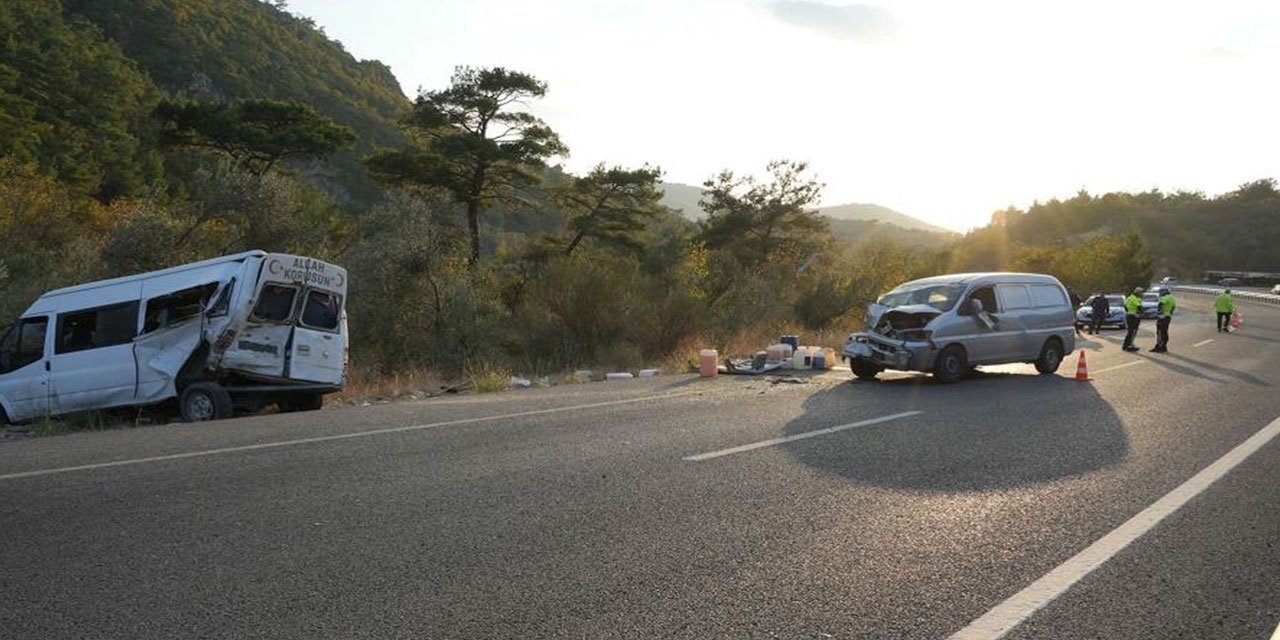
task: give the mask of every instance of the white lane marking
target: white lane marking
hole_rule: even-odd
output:
[[[1214,342],[1214,339],[1207,339],[1200,342],[1196,343],[1192,345],[1193,348],[1203,346],[1208,344]]]
[[[1147,532],[1180,508],[1280,434],[1280,418],[1277,418],[1238,446],[1111,532],[951,636],[949,640],[995,640],[1002,637]]]
[[[1273,633],[1270,638],[1270,640],[1280,640],[1280,626],[1279,624]]]
[[[415,431],[450,426],[566,412],[594,408],[652,401],[692,395],[700,392],[688,391],[663,395],[536,410],[446,421],[426,424],[380,429],[351,433],[205,450],[74,466],[27,471],[0,475],[0,481],[70,472],[208,456],[229,453],[286,447],[290,446]]]
[[[1097,374],[1105,373],[1116,370],[1145,363],[1145,360],[1138,360],[1102,369],[1095,372]]]
[[[921,414],[921,411],[910,411],[824,429],[781,437],[716,451],[685,457],[684,461],[702,461],[756,449],[819,436],[832,434],[841,431],[885,422]]]

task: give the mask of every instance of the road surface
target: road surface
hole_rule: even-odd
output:
[[[1030,366],[999,367],[951,386],[904,373],[866,384],[836,370],[795,385],[737,376],[706,380],[683,376],[436,399],[411,403],[72,435],[0,444],[0,638],[1268,638],[1280,621],[1280,412],[1280,309],[1246,305],[1243,331],[1217,334],[1207,300],[1183,295],[1168,354],[1123,353],[1118,330],[1082,341],[1093,382],[1075,382],[1076,353],[1055,376],[1036,376]],[[1149,321],[1138,344],[1153,344]]]

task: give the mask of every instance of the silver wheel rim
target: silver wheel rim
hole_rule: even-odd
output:
[[[211,397],[207,394],[201,393],[190,398],[188,402],[188,414],[194,421],[203,421],[212,419],[214,412],[214,405]]]

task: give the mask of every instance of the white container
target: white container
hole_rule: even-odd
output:
[[[802,346],[797,349],[793,355],[792,362],[792,368],[798,370],[804,370],[812,368],[812,352],[811,348]]]
[[[653,377],[659,375],[660,371],[659,369],[643,369],[638,372],[638,376],[642,378],[647,377]]]
[[[606,373],[606,381],[624,380],[631,379],[635,376],[628,372],[621,372],[619,373]]]

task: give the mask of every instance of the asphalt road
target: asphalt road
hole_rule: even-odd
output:
[[[1037,376],[1029,366],[1000,367],[951,386],[904,373],[866,384],[836,370],[795,385],[734,376],[708,380],[682,376],[181,425],[73,435],[0,444],[0,638],[999,638],[974,621],[1008,631],[1006,638],[1268,638],[1280,621],[1280,442],[1266,439],[1280,428],[1280,309],[1244,305],[1246,326],[1232,335],[1215,333],[1206,300],[1183,295],[1168,355],[1123,353],[1116,330],[1083,341],[1093,382],[1076,382],[1074,353],[1055,376]],[[1151,323],[1145,323],[1139,344],[1152,345]]]

